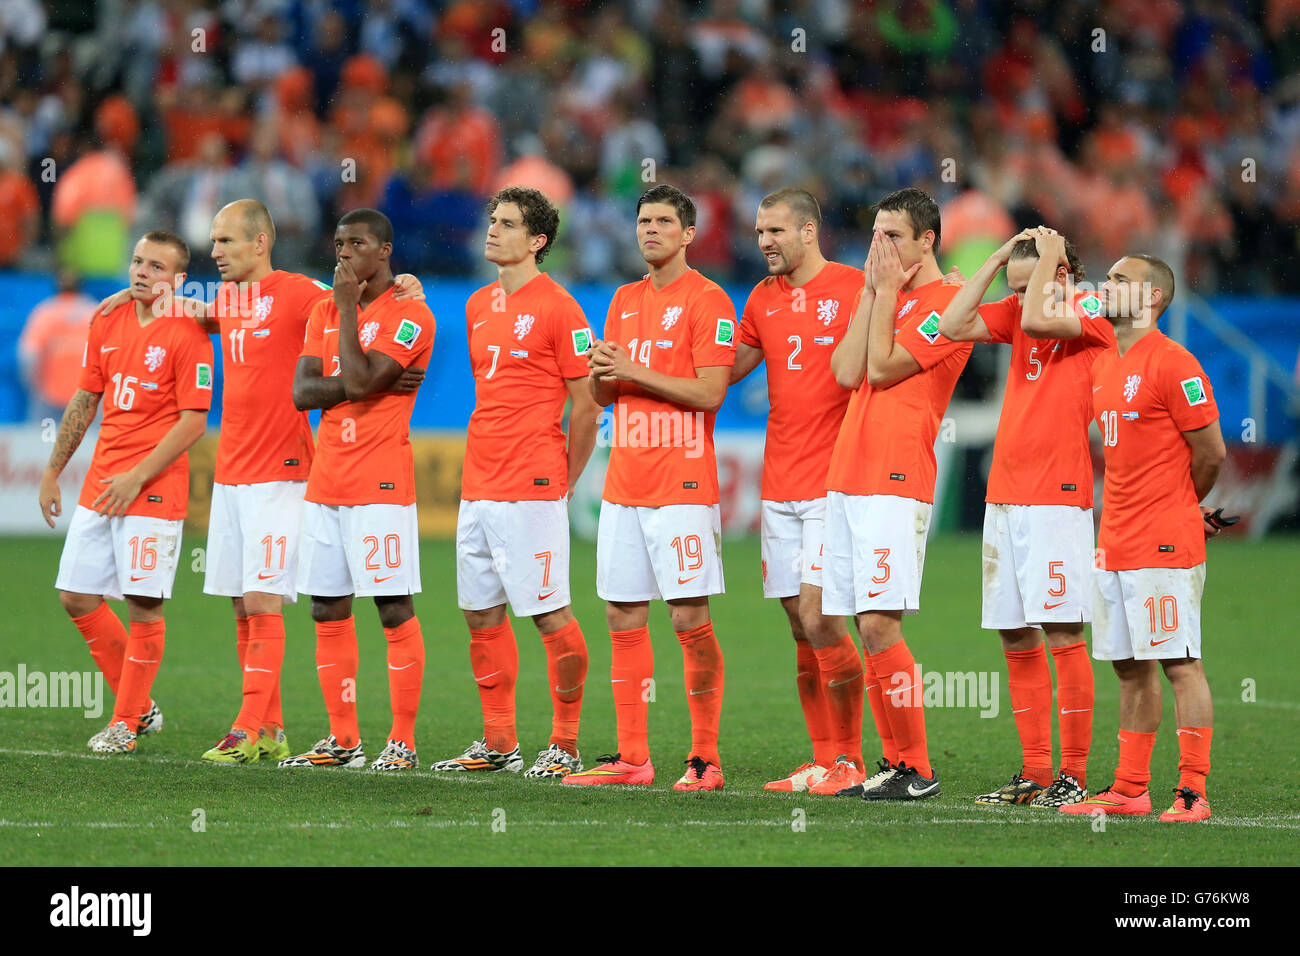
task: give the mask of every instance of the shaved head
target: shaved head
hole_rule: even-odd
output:
[[[1173,299],[1175,291],[1175,279],[1171,267],[1164,261],[1154,256],[1143,254],[1134,254],[1128,258],[1144,263],[1146,271],[1142,279],[1154,289],[1159,289],[1161,293],[1161,300],[1159,308],[1155,313],[1156,318],[1166,310]]]
[[[263,203],[255,199],[241,199],[228,204],[217,214],[228,213],[242,226],[245,240],[253,240],[260,234],[266,234],[268,250],[273,247],[276,235],[275,228],[269,212]]]

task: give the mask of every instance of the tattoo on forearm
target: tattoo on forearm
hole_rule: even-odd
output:
[[[49,467],[56,472],[61,472],[78,448],[87,430],[97,413],[100,396],[92,392],[79,390],[69,403],[64,413],[49,462]]]

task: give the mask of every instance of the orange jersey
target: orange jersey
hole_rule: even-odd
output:
[[[826,489],[853,495],[893,495],[932,503],[936,474],[936,461],[933,447],[942,418],[958,378],[971,352],[972,344],[951,342],[938,332],[939,318],[958,288],[936,280],[909,291],[900,291],[896,300],[895,342],[905,348],[920,365],[922,370],[886,388],[874,388],[865,381],[852,394],[834,448],[827,477]],[[861,292],[850,310],[856,313]]]
[[[623,505],[656,507],[672,504],[716,504],[719,500],[713,433],[714,415],[671,402],[630,383],[620,382],[613,407],[611,448],[603,499]],[[620,343],[634,360],[651,369],[674,377],[694,377],[697,368],[732,366],[737,332],[734,306],[720,287],[697,271],[691,270],[662,289],[655,290],[649,276],[616,289],[607,314],[604,339]]]
[[[765,444],[761,498],[775,501],[800,501],[824,497],[831,454],[851,393],[837,384],[830,368],[830,357],[846,331],[865,278],[861,270],[830,261],[811,281],[796,289],[782,276],[765,278],[754,289],[746,304],[741,321],[740,342],[764,350],[770,408]]]
[[[214,480],[226,485],[307,479],[313,458],[313,441],[307,413],[296,410],[292,400],[292,382],[312,306],[331,293],[329,287],[304,275],[276,271],[242,291],[237,283],[223,283],[212,308],[219,321],[224,376],[221,426]]]
[[[413,459],[409,438],[409,424],[416,393],[380,392],[357,402],[345,401],[322,412],[316,451],[305,495],[306,500],[330,505],[389,504],[413,504],[415,500]],[[363,351],[379,351],[404,367],[427,368],[434,339],[435,319],[423,301],[394,300],[392,287],[358,312],[357,325]],[[321,359],[324,376],[340,375],[339,313],[331,297],[320,300],[312,310],[301,356]]]
[[[462,480],[463,500],[559,500],[568,494],[567,447],[561,420],[568,395],[566,379],[586,379],[588,372],[586,354],[595,338],[580,307],[568,292],[546,274],[534,277],[514,294],[507,296],[497,281],[476,291],[466,303],[467,342],[475,381],[476,406],[470,419]]]
[[[205,334],[191,318],[165,315],[141,327],[133,300],[102,316],[98,316],[91,326],[85,350],[79,388],[103,395],[103,415],[97,443],[78,503],[89,508],[104,489],[101,479],[128,471],[148,455],[179,420],[181,410],[208,410],[212,404],[213,350]],[[188,457],[184,453],[147,483],[125,513],[174,520],[186,517],[189,486]]]
[[[1021,330],[1021,300],[1015,295],[978,307],[993,341],[1012,344],[1012,354],[988,482],[986,501],[1001,504],[1038,505],[1048,504],[1092,508],[1093,500],[1092,464],[1087,430],[1091,416],[1091,366],[1099,353],[1116,342],[1110,324],[1100,316],[1101,303],[1096,294],[1077,292],[1073,305],[1083,331],[1078,338],[1065,340],[1034,339]]]
[[[1190,471],[1192,453],[1182,433],[1211,425],[1220,417],[1209,381],[1194,355],[1156,329],[1137,341],[1122,357],[1114,346],[1100,353],[1092,368],[1092,405],[1102,433],[1105,467],[1102,515],[1098,542],[1099,566],[1107,570],[1192,567],[1206,560],[1204,525]]]

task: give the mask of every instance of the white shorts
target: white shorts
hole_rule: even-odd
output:
[[[304,501],[298,583],[300,593],[319,597],[408,595],[420,592],[419,548],[416,505],[373,504],[355,505],[330,505]]]
[[[761,501],[761,550],[763,593],[765,598],[783,598],[797,596],[803,583],[821,588],[822,582],[826,498],[802,501]]]
[[[1191,568],[1162,568],[1110,571],[1094,568],[1094,600],[1093,655],[1096,660],[1155,660],[1202,657],[1200,612],[1206,569],[1203,562]]]
[[[1016,629],[1044,623],[1086,623],[1092,620],[1092,573],[1094,561],[1094,532],[1092,510],[1063,505],[1016,505],[988,503],[985,512],[982,551],[982,627],[989,629]]]
[[[255,484],[233,485],[214,483],[210,511],[204,593],[238,598],[249,592],[261,592],[279,595],[288,603],[296,602],[300,526],[306,481],[273,481]]]
[[[516,616],[531,616],[560,609],[570,604],[569,569],[569,530],[567,500],[516,501],[462,500],[458,513],[456,547],[458,604],[464,610],[482,610],[509,603]]]
[[[597,563],[597,594],[603,600],[621,602],[680,599],[725,593],[720,546],[720,509],[718,505],[677,504],[658,507],[620,505],[602,500],[598,526]]]
[[[127,595],[170,599],[178,563],[183,521],[135,515],[107,517],[78,504],[69,526],[55,584],[56,589],[120,600]]]
[[[909,614],[919,610],[919,599],[928,530],[933,504],[891,495],[848,495],[830,490],[827,495],[822,613],[826,615],[851,615],[866,611],[902,611]]]

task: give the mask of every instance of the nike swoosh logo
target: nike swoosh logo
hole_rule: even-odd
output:
[[[131,575],[129,579],[133,582],[141,581],[147,579],[150,575],[139,576]]]
[[[638,314],[637,310],[630,312],[622,312],[621,318],[625,319],[630,316]]]
[[[582,688],[585,685],[581,683],[580,684],[568,689],[562,689],[557,686],[554,688],[556,692],[562,694],[574,692]]]
[[[1012,710],[1013,715],[1028,711],[1034,708],[1030,707],[1027,707],[1018,710],[1014,709]]]
[[[398,671],[406,669],[412,666],[417,662],[412,661],[407,664],[400,667],[395,666],[390,663],[388,666],[390,670],[398,670]]]
[[[692,690],[688,691],[689,696],[694,696],[701,695],[712,692],[717,691],[717,687],[699,691]]]
[[[544,594],[539,593],[536,600],[543,601],[548,599],[556,593],[558,589],[553,589],[553,590]]]
[[[128,656],[128,660],[132,662],[144,664],[158,663],[158,660],[141,660],[137,659],[132,656]]]
[[[908,685],[907,687],[889,690],[888,689],[885,693],[892,696],[911,690],[914,685]]]
[[[472,330],[475,330],[481,326],[487,324],[488,319],[480,322],[476,323],[472,326]]]
[[[909,784],[908,789],[908,794],[913,797],[919,797],[924,795],[933,790],[937,784],[931,784],[917,789],[915,784]]]
[[[852,682],[859,678],[853,677],[842,680],[836,681],[833,680],[828,682],[828,687],[832,688],[841,686]]]
[[[489,674],[481,677],[475,676],[476,682],[481,682],[490,678],[501,672],[500,668],[498,671],[492,672]]]
[[[1201,737],[1203,736],[1191,730],[1183,729],[1179,729],[1176,731],[1176,735],[1186,734]]]
[[[113,351],[118,349],[121,347],[101,347],[101,353],[105,353]]]
[[[273,673],[272,669],[255,668],[245,665],[244,670],[246,672],[254,672]]]
[[[259,571],[258,578],[260,580],[268,580],[272,578],[277,577],[283,574],[285,572],[275,572],[271,574],[265,574]]]
[[[691,581],[699,577],[699,574],[690,577],[684,578],[679,576],[678,580],[678,584],[682,585]]]
[[[327,328],[323,330],[323,334],[328,334],[339,331],[337,327],[335,328]]]
[[[774,309],[766,309],[766,315],[769,316],[776,312],[780,311],[780,307]]]
[[[1170,641],[1175,638],[1168,638],[1160,641],[1151,641],[1149,646],[1154,647],[1159,646]]]
[[[1098,387],[1094,387],[1092,391],[1095,393],[1097,391],[1104,387],[1105,386],[1096,386]]]
[[[868,591],[867,596],[869,598],[873,598],[887,592],[890,589],[884,589],[876,592]]]
[[[1068,602],[1064,601],[1052,604],[1044,603],[1043,608],[1045,610],[1051,610],[1062,606]]]
[[[374,583],[382,583],[396,576],[395,574],[393,575],[388,575],[382,578],[375,575],[373,579]]]
[[[1075,713],[1083,713],[1090,712],[1092,708],[1084,708],[1082,709],[1061,709],[1060,712],[1061,715],[1065,715]]]
[[[317,670],[322,669],[336,665],[333,663],[327,663],[325,664],[317,664]]]
[[[818,571],[822,570],[822,566],[814,565],[810,565],[810,571]]]
[[[627,679],[611,679],[611,683],[626,682],[628,682]]]

